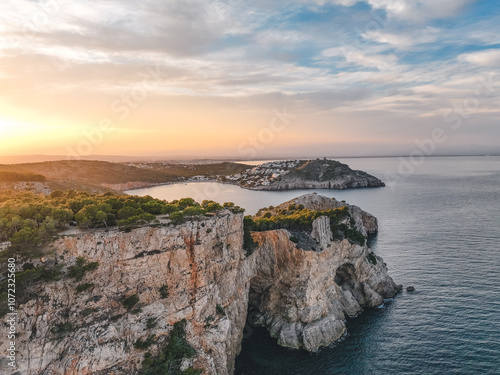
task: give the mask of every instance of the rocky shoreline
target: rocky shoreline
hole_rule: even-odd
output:
[[[363,171],[353,170],[347,165],[334,160],[326,159],[283,161],[271,162],[265,163],[247,171],[246,173],[233,176],[224,176],[224,180],[234,181],[242,187],[255,190],[282,190],[305,189],[340,189],[374,187],[381,187],[385,185],[381,180]]]

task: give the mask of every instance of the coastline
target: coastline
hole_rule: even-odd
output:
[[[221,184],[237,186],[241,188],[246,190],[257,191],[283,191],[306,190],[312,190],[316,189],[327,190],[336,190],[363,189],[367,189],[384,187],[387,185],[383,182],[381,186],[352,187],[340,188],[314,187],[281,188],[266,189],[266,186],[252,187],[247,187],[240,184],[235,183],[226,181],[220,181],[212,179],[207,180],[199,181],[192,180],[194,181],[185,180],[187,181],[179,181],[164,183],[147,183],[140,187],[123,189],[117,191],[123,192],[129,194],[128,192],[161,186],[175,185],[197,183],[217,183]]]

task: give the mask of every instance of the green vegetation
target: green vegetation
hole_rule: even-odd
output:
[[[122,303],[127,309],[127,310],[131,310],[133,306],[137,304],[140,300],[139,297],[135,294],[125,298]]]
[[[269,211],[265,209],[258,212],[254,220],[249,216],[245,218],[247,222],[246,224],[252,231],[262,231],[278,229],[286,229],[295,232],[312,232],[312,222],[323,215],[329,218],[332,232],[335,238],[339,240],[346,238],[353,243],[365,245],[365,238],[360,232],[356,230],[352,220],[348,220],[350,226],[343,223],[347,219],[352,219],[346,206],[340,208],[317,211],[306,209],[301,205],[290,204],[286,209],[280,208]],[[292,236],[290,239],[297,244],[298,239]],[[251,224],[250,220],[254,221]]]
[[[51,332],[54,334],[63,334],[65,333],[74,331],[75,328],[74,327],[71,323],[67,322],[55,326],[51,328]]]
[[[157,319],[155,318],[148,318],[146,324],[146,328],[148,329],[152,329],[156,327],[157,323]]]
[[[110,321],[112,322],[116,322],[124,316],[124,314],[117,314],[119,315],[114,315],[109,318]]]
[[[351,228],[345,229],[345,227],[343,227],[343,232],[346,238],[350,240],[350,242],[358,244],[362,246],[364,246],[366,242],[366,238],[358,231],[355,229]]]
[[[168,290],[168,286],[167,285],[163,285],[163,286],[159,288],[159,291],[162,299],[168,298],[169,294]]]
[[[244,219],[244,229],[243,248],[246,252],[246,256],[250,256],[256,248],[257,244],[254,240],[251,234],[251,231],[255,230],[255,225],[254,221],[251,216],[245,216]]]
[[[151,335],[144,341],[143,341],[140,339],[137,340],[134,344],[134,348],[137,349],[144,350],[148,348],[155,343],[155,339],[156,337],[155,335]]]
[[[16,256],[30,259],[41,256],[43,247],[53,239],[57,232],[65,228],[73,221],[81,228],[87,229],[114,226],[118,225],[129,231],[136,225],[142,225],[154,222],[158,225],[156,215],[168,215],[173,224],[179,224],[190,218],[214,213],[226,209],[236,213],[243,212],[243,209],[231,203],[220,204],[207,200],[200,204],[196,202],[191,198],[185,198],[171,202],[162,201],[151,197],[125,196],[111,193],[99,194],[92,194],[70,190],[66,191],[55,191],[48,195],[37,195],[30,192],[18,192],[10,190],[0,191],[0,241],[11,241],[11,247],[0,254],[1,260]]]
[[[254,220],[254,231],[260,231],[278,229],[284,229],[310,232],[312,229],[312,225],[313,221],[322,216],[327,216],[331,221],[332,229],[336,229],[340,225],[340,221],[345,218],[350,216],[347,207],[336,208],[322,211],[315,211],[307,209],[298,210],[298,209],[288,211],[283,209],[277,211],[277,214],[273,214],[268,211],[261,217]]]
[[[94,308],[87,308],[83,310],[80,313],[81,316],[84,317],[85,317],[93,313],[98,312],[98,309]]]
[[[129,312],[133,315],[136,315],[142,312],[143,311],[142,308],[143,305],[140,304],[138,305],[133,309]]]
[[[299,241],[299,239],[297,237],[293,236],[289,238],[291,239],[290,240],[295,243],[298,243]]]
[[[76,287],[77,293],[80,293],[84,291],[94,287],[95,285],[91,283],[83,283],[85,284],[81,284]]]
[[[169,218],[170,218],[172,223],[175,224],[180,224],[184,222],[184,214],[181,212],[175,212],[171,214],[170,214]]]
[[[82,280],[86,273],[87,272],[95,270],[98,266],[98,262],[93,262],[89,263],[88,264],[86,259],[82,257],[78,257],[76,260],[76,264],[72,266],[68,269],[68,277],[73,278],[74,278],[78,281]]]
[[[369,262],[373,264],[374,265],[378,264],[377,263],[377,260],[375,255],[373,254],[375,253],[370,253],[367,257]]]
[[[44,176],[39,174],[29,173],[21,173],[4,171],[0,171],[0,182],[46,182],[47,178]]]
[[[221,305],[217,304],[216,306],[216,310],[217,314],[224,316],[226,316],[226,312],[224,308]]]
[[[233,213],[237,214],[238,213],[242,213],[246,210],[238,206],[234,206],[236,205],[232,202],[227,202],[223,204],[223,206],[224,208],[229,210]]]
[[[186,320],[182,320],[176,323],[175,323],[168,339],[158,355],[154,358],[150,353],[146,353],[143,363],[143,370],[139,373],[142,375],[199,375],[202,371],[191,367],[183,371],[179,370],[184,358],[191,358],[197,353],[185,338],[185,332]]]
[[[313,159],[315,160],[305,160],[298,166],[290,171],[286,176],[289,179],[295,179],[299,178],[308,180],[321,181],[325,181],[343,176],[352,174],[353,172],[348,165],[332,160]]]
[[[207,329],[211,328],[212,326],[212,324],[214,320],[214,316],[211,315],[206,318],[205,319],[205,323],[204,328]]]

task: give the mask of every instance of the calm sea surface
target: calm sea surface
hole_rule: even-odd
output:
[[[316,353],[290,350],[277,346],[276,341],[268,336],[265,330],[256,330],[243,344],[243,351],[237,359],[237,375],[359,374],[500,374],[500,157],[456,157],[452,158],[429,158],[410,175],[389,187],[343,191],[327,190],[301,190],[281,192],[260,192],[241,189],[235,186],[212,183],[197,183],[170,185],[132,191],[128,193],[170,200],[189,196],[201,200],[231,201],[247,209],[247,213],[252,214],[262,207],[281,203],[306,192],[315,192],[357,205],[379,218],[380,233],[371,246],[388,264],[390,274],[397,283],[416,286],[416,293],[403,292],[380,308],[365,310],[359,317],[348,320],[348,333],[343,341]],[[397,158],[376,158],[372,159],[339,159],[354,168],[366,171],[386,181],[388,173],[396,173],[400,164]]]

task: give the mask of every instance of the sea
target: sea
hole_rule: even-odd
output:
[[[433,157],[417,160],[402,158],[365,158],[337,159],[355,169],[363,170],[384,180],[388,186],[380,188],[337,190],[300,190],[273,192],[245,190],[233,185],[206,182],[166,185],[127,192],[136,195],[150,195],[156,198],[171,200],[187,197],[225,202],[230,201],[247,209],[247,214],[254,214],[259,208],[279,204],[302,194],[314,192],[356,205],[376,216],[379,222],[379,234],[369,242],[373,251],[384,259],[395,282],[406,288],[393,299],[387,300],[380,308],[366,309],[356,317],[347,319],[347,334],[340,341],[313,353],[279,347],[265,329],[250,327],[242,344],[242,350],[236,361],[236,375],[304,375],[424,374],[500,374],[500,156],[477,157]],[[406,292],[408,286],[416,287],[414,292]]]

